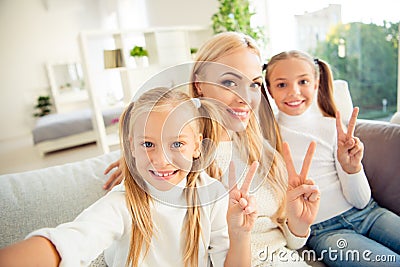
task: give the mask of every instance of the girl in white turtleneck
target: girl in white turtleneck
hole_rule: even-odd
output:
[[[400,217],[384,208],[380,207],[371,197],[371,191],[361,163],[364,150],[363,143],[353,135],[359,108],[354,109],[347,130],[342,127],[340,115],[336,109],[333,98],[333,81],[330,67],[322,60],[314,59],[308,54],[298,51],[290,51],[278,54],[272,57],[266,68],[266,78],[268,90],[275,102],[279,110],[277,118],[282,139],[289,144],[293,153],[293,161],[298,172],[307,147],[311,141],[317,141],[317,148],[309,172],[309,177],[314,180],[321,190],[320,208],[310,234],[307,244],[330,266],[373,266],[380,255],[393,255],[396,259],[397,265],[400,260],[400,233],[394,229],[400,227]],[[320,112],[316,109],[311,108],[317,92]]]

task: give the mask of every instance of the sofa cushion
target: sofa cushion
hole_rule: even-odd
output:
[[[364,144],[365,148],[364,155],[362,162],[372,191],[373,198],[382,206],[400,215],[400,134],[400,125],[388,123],[362,120],[358,120],[355,132],[355,136],[359,137]]]
[[[106,193],[101,187],[107,178],[103,173],[105,169],[108,165],[119,157],[120,151],[116,151],[101,156],[77,162],[31,171],[19,173],[2,175],[0,177],[0,247],[13,243],[24,238],[27,234],[36,229],[44,227],[54,227],[61,223],[67,222],[72,220],[84,209],[90,205]]]

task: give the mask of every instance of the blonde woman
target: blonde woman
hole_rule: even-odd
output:
[[[257,167],[257,163],[253,164],[240,190],[236,185],[233,166],[230,177],[231,188],[229,198],[222,184],[202,171],[204,163],[212,169],[214,164],[209,155],[213,149],[202,149],[202,137],[203,127],[218,132],[220,127],[218,123],[220,114],[216,106],[209,101],[196,99],[192,100],[187,94],[162,88],[156,88],[145,93],[133,104],[129,105],[121,117],[122,147],[122,170],[124,177],[124,186],[121,184],[83,212],[72,222],[60,225],[55,228],[41,229],[30,234],[26,240],[0,250],[0,265],[9,267],[18,266],[86,266],[104,250],[106,263],[109,267],[134,266],[193,266],[250,266],[251,259],[250,248],[250,233],[257,215],[254,199],[248,193],[250,184]]]
[[[221,169],[226,171],[227,158],[232,160],[239,169],[243,169],[256,159],[260,162],[252,191],[258,203],[258,216],[252,234],[252,266],[264,266],[268,263],[275,266],[284,265],[306,265],[297,255],[293,249],[301,248],[306,242],[309,232],[309,228],[317,213],[319,202],[319,191],[312,181],[306,179],[307,174],[315,144],[311,144],[305,159],[302,172],[298,175],[292,168],[290,152],[287,145],[281,146],[274,116],[267,99],[262,97],[263,83],[261,55],[254,40],[243,34],[230,32],[217,35],[212,38],[199,49],[191,78],[191,93],[193,97],[203,97],[215,99],[227,107],[224,112],[230,118],[228,127],[233,131],[232,138],[220,143],[217,154],[217,162]],[[283,153],[288,170],[287,172],[282,158],[273,146]],[[221,178],[226,185],[227,176],[223,174]],[[240,178],[244,175],[237,172],[236,177]]]

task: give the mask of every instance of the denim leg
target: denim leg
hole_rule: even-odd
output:
[[[400,266],[400,257],[398,253],[400,240],[399,230],[395,228],[400,228],[400,217],[379,206],[375,201],[371,200],[367,207],[361,210],[354,208],[340,215],[318,224],[311,226],[311,234],[307,244],[310,248],[314,249],[327,265],[332,266],[377,266],[379,259],[382,264],[385,258],[385,266]]]
[[[316,235],[310,236],[307,245],[315,250],[319,257],[318,260],[322,260],[326,265],[331,266],[379,266],[382,264],[385,266],[399,266],[400,262],[400,258],[398,254],[371,239],[359,234],[353,230],[344,229],[340,230],[336,230],[331,232],[327,232],[321,235]]]
[[[370,228],[367,234],[368,237],[382,244],[398,254],[400,254],[400,216],[384,208],[379,208],[382,210],[382,214],[378,217]]]

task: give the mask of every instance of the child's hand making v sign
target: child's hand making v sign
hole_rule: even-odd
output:
[[[235,167],[233,162],[231,162],[229,168],[229,185],[230,191],[229,195],[228,218],[228,225],[231,229],[229,230],[236,233],[245,232],[250,232],[254,224],[257,217],[256,205],[254,197],[249,195],[249,191],[252,180],[260,163],[254,161],[251,166],[240,189],[238,188],[236,179],[235,174]]]
[[[227,216],[228,228],[230,243],[230,248],[231,254],[235,255],[236,252],[245,259],[249,259],[249,262],[244,265],[251,266],[251,231],[257,218],[257,205],[254,197],[249,195],[250,185],[259,165],[259,162],[253,162],[247,174],[241,187],[239,189],[237,185],[235,167],[232,161],[229,167],[229,200]],[[228,256],[225,263],[230,262]],[[248,244],[248,246],[243,246],[243,244]],[[236,266],[239,263],[235,262]],[[228,266],[234,266],[229,264],[228,264]]]
[[[283,145],[283,154],[288,174],[288,188],[286,198],[288,226],[290,230],[294,235],[303,237],[307,236],[311,224],[313,223],[319,209],[320,197],[319,187],[311,180],[307,178],[308,173],[316,147],[316,142],[311,142],[306,153],[300,174],[296,172],[293,162],[290,149],[288,143],[284,142]]]
[[[359,110],[357,106],[353,110],[350,120],[348,124],[347,133],[344,131],[341,120],[341,116],[339,111],[337,111],[336,116],[337,140],[337,158],[342,168],[346,173],[351,174],[357,173],[361,170],[362,166],[361,162],[363,155],[364,150],[364,146],[360,139],[354,136],[354,132],[357,118]]]

